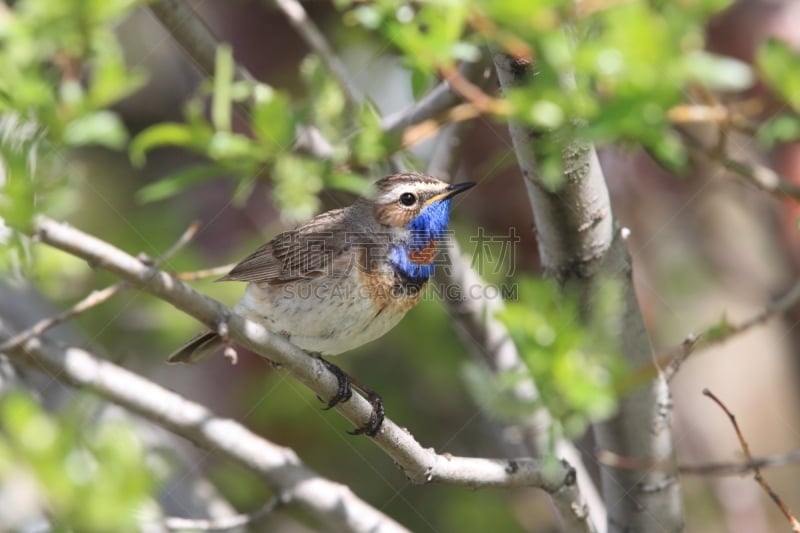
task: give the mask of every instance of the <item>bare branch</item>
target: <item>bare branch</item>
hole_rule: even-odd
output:
[[[401,149],[407,149],[421,142],[431,136],[435,134],[445,126],[451,124],[467,121],[480,116],[482,113],[479,108],[470,103],[464,103],[445,109],[440,113],[420,121],[419,123],[408,126],[403,132],[401,143]]]
[[[471,104],[482,113],[490,113],[500,115],[508,115],[510,111],[510,105],[506,100],[496,98],[485,93],[482,88],[474,84],[466,77],[462,74],[461,70],[449,66],[447,67],[441,67],[439,71],[443,78],[447,81],[454,91]]]
[[[800,532],[800,522],[791,512],[788,507],[763,477],[758,466],[754,466],[752,470],[754,474],[754,478],[779,508],[789,522],[794,532]],[[734,415],[721,400],[717,397],[708,389],[704,389],[703,394],[713,400],[726,414],[732,423],[743,452],[748,462],[752,462],[753,460],[748,444],[741,431]]]
[[[492,298],[482,296],[475,298],[453,299],[445,297],[444,302],[465,346],[476,361],[487,366],[496,374],[522,371],[522,375],[528,374],[507,329],[494,315],[504,306],[501,297]],[[559,439],[555,446],[557,454],[575,467],[577,484],[553,496],[553,501],[565,523],[565,530],[573,532],[596,532],[596,525],[605,523],[605,507],[584,465],[579,451],[566,439]],[[446,267],[437,269],[437,281],[455,289],[455,294],[489,294],[489,291],[473,291],[468,289],[476,287],[486,287],[485,283],[462,254],[454,239],[447,239],[445,251],[450,264]],[[531,456],[537,457],[548,452],[549,429],[552,423],[549,412],[543,408],[537,408],[525,422],[516,426],[522,438],[525,448]],[[533,380],[523,380],[509,392],[519,402],[531,403],[540,396]]]
[[[318,358],[312,357],[280,336],[270,332],[261,325],[235,314],[218,302],[195,291],[184,283],[105,242],[69,226],[40,216],[35,223],[36,235],[41,241],[110,271],[142,290],[170,303],[210,328],[226,322],[230,337],[238,343],[279,364],[322,398],[332,398],[336,393],[339,380],[325,368]],[[387,418],[373,441],[399,465],[410,480],[416,483],[436,482],[473,487],[533,486],[555,493],[574,484],[574,470],[566,464],[553,470],[549,463],[545,469],[536,461],[527,458],[514,460],[459,457],[443,454],[422,447],[407,430],[399,427]],[[361,426],[371,417],[372,405],[357,393],[351,399],[336,406],[336,410],[357,426]]]
[[[188,2],[184,0],[158,0],[147,5],[149,10],[184,51],[204,77],[213,77],[215,70],[217,49],[220,44],[208,26],[197,14]],[[250,103],[245,101],[235,101],[232,106],[237,114],[246,119],[251,116],[251,110]],[[234,61],[234,80],[255,80],[251,73],[238,63]]]

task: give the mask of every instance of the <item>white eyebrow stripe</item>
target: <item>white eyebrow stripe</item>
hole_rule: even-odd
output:
[[[438,193],[443,191],[442,184],[419,182],[421,183],[399,185],[391,189],[384,192],[375,198],[376,203],[385,204],[391,203],[397,200],[401,194],[408,192],[417,195],[428,193]]]

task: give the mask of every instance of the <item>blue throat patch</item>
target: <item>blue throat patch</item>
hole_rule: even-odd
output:
[[[427,206],[413,219],[406,226],[410,233],[410,240],[406,243],[391,246],[388,259],[396,272],[412,282],[425,282],[434,272],[434,259],[429,263],[416,263],[410,260],[409,253],[420,252],[427,248],[432,241],[438,243],[444,236],[448,225],[451,201],[449,198]]]

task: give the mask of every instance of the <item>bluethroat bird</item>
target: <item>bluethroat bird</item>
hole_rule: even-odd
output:
[[[339,381],[338,393],[328,404],[328,408],[351,397],[351,383],[366,394],[373,406],[370,422],[352,433],[376,434],[383,420],[383,407],[379,396],[351,379],[338,368],[320,357],[346,352],[382,336],[396,325],[411,308],[421,300],[424,287],[433,273],[437,244],[444,236],[448,223],[452,196],[473,187],[474,183],[448,184],[435,178],[417,173],[399,173],[377,181],[371,198],[360,198],[351,206],[322,213],[295,229],[281,233],[243,260],[219,281],[249,281],[243,297],[232,310],[238,314],[264,325],[268,330],[285,336],[297,346],[319,357]],[[214,352],[223,345],[223,339],[214,331],[199,334],[170,356],[169,362],[194,362]]]

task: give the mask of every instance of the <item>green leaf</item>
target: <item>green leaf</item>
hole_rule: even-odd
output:
[[[123,148],[128,140],[128,134],[126,128],[117,114],[111,111],[100,111],[77,118],[68,123],[64,132],[64,142],[70,146],[99,145],[118,150]]]
[[[142,188],[136,194],[136,198],[139,203],[148,203],[164,199],[175,195],[195,184],[208,179],[219,176],[224,173],[224,169],[217,165],[209,165],[205,164],[188,167],[167,175],[157,181]]]
[[[257,181],[256,176],[244,176],[239,181],[236,186],[232,195],[232,203],[238,207],[243,207],[248,198],[252,195],[252,193],[255,188]]]
[[[211,158],[216,160],[257,159],[262,152],[258,144],[248,137],[240,134],[223,131],[218,131],[213,134],[207,148],[207,155]]]
[[[30,396],[20,391],[13,391],[0,398],[0,483],[6,485],[21,477],[32,483],[36,496],[34,505],[46,510],[49,520],[65,531],[137,531],[138,517],[144,507],[150,503],[156,487],[156,481],[149,466],[144,445],[133,429],[120,422],[94,422],[90,424],[76,412],[86,408],[85,399],[80,410],[74,405],[62,406],[58,418],[42,410]]]
[[[419,100],[431,87],[433,78],[429,72],[418,68],[411,68],[410,79],[412,94],[415,100]]]
[[[652,142],[646,143],[647,152],[660,164],[669,171],[675,174],[679,174],[685,171],[689,161],[689,157],[686,147],[677,135],[673,132],[663,132],[663,134]]]
[[[274,152],[288,150],[294,142],[295,134],[295,120],[290,99],[286,94],[274,91],[267,91],[254,103],[252,118],[252,127],[257,137],[262,141]]]
[[[764,81],[788,103],[792,106],[795,111],[800,111],[800,56],[793,51],[787,43],[774,39],[768,39],[760,47],[756,55],[756,63]]]
[[[226,131],[230,131],[231,127],[231,87],[233,82],[234,72],[234,62],[231,48],[228,44],[224,44],[217,47],[216,55],[212,107],[211,112],[212,122],[217,130]]]
[[[753,73],[749,65],[737,59],[721,56],[703,51],[696,51],[687,55],[686,62],[690,76],[711,89],[723,91],[740,91],[751,87],[754,81]]]
[[[319,200],[317,194],[323,189],[323,165],[318,161],[311,159],[287,154],[279,157],[273,170],[274,196],[281,209],[281,215],[288,220],[295,221],[306,220],[315,214],[319,207]]]
[[[770,148],[779,143],[795,141],[800,138],[800,115],[785,113],[779,115],[760,125],[757,134],[758,141],[765,147]]]
[[[590,421],[610,416],[616,406],[617,386],[627,373],[619,349],[620,285],[609,280],[598,285],[591,298],[592,307],[586,310],[577,291],[569,289],[562,290],[552,282],[529,279],[520,283],[520,300],[506,303],[506,308],[497,315],[507,327],[531,376],[540,388],[540,400],[560,423],[569,437],[579,436]]]
[[[380,123],[379,115],[371,104],[367,102],[361,105],[358,111],[358,123],[360,128],[354,140],[353,145],[354,153],[360,163],[367,165],[381,160],[386,157],[388,146],[391,140],[384,136]]]
[[[132,141],[129,148],[130,158],[134,165],[140,166],[145,163],[147,152],[155,148],[163,146],[179,146],[198,149],[202,150],[210,139],[212,133],[208,130],[204,130],[181,123],[163,122],[150,127],[139,133]]]
[[[365,196],[370,190],[372,185],[369,181],[365,180],[363,176],[357,174],[346,172],[338,172],[334,171],[326,177],[325,183],[328,187],[351,192],[360,196]]]

